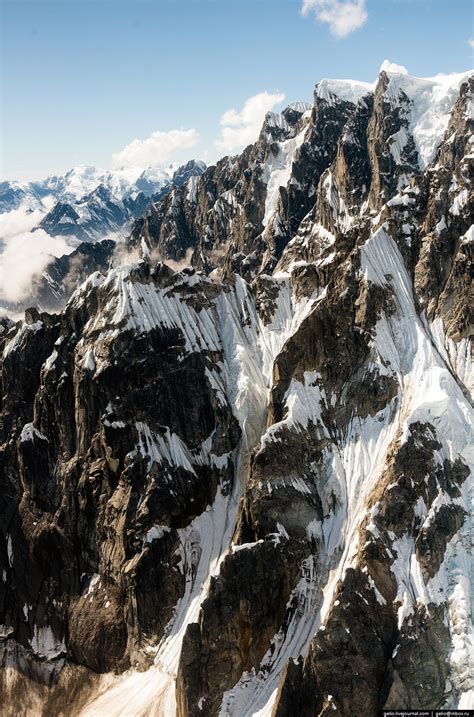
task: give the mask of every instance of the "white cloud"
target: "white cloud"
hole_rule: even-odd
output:
[[[306,15],[314,11],[316,19],[320,22],[328,24],[332,34],[339,38],[343,38],[364,25],[368,16],[366,9],[366,0],[303,0],[301,14]]]
[[[474,38],[469,38],[468,41],[468,45],[472,48],[474,48]]]
[[[266,113],[285,99],[284,93],[276,93],[272,94],[265,91],[249,98],[245,102],[240,112],[230,108],[223,114],[220,120],[221,129],[219,137],[215,140],[215,144],[218,149],[226,153],[234,153],[243,148],[257,139]]]
[[[390,73],[408,75],[408,71],[406,67],[393,63],[387,59],[385,59],[382,64],[380,68],[380,72],[384,71]]]
[[[15,210],[0,214],[0,244],[14,236],[24,232],[28,232],[38,225],[45,213],[44,209],[35,209],[31,211],[29,205],[25,205]]]
[[[0,299],[10,303],[18,302],[27,296],[32,288],[33,280],[41,274],[54,257],[70,253],[72,249],[62,237],[52,237],[43,230],[39,229],[33,232],[25,232],[14,236],[7,240],[0,255]]]
[[[193,147],[199,142],[199,133],[193,128],[188,130],[180,129],[167,132],[156,131],[144,140],[135,139],[112,157],[114,167],[126,167],[130,166],[145,167],[163,164],[183,151]]]
[[[15,303],[20,301],[28,295],[32,289],[34,278],[42,273],[53,257],[70,253],[72,249],[62,237],[52,237],[41,229],[32,230],[39,222],[44,215],[44,210],[37,210],[30,212],[24,208],[19,209],[0,215],[0,300],[9,303]]]

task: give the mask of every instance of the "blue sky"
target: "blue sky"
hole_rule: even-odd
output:
[[[310,100],[314,84],[323,77],[349,78],[373,81],[384,58],[405,65],[411,74],[422,76],[466,70],[474,64],[469,39],[474,36],[471,0],[304,0],[311,6],[303,17],[301,0],[63,0],[59,2],[2,0],[2,178],[27,180],[63,171],[78,163],[107,167],[151,149],[168,161],[197,156],[212,160],[225,152],[225,139],[216,146],[222,115],[232,129],[249,129],[256,116],[274,104],[276,109],[293,100]],[[356,6],[361,27],[338,38],[348,28],[316,18],[316,13],[336,11],[346,2]],[[143,140],[158,132],[148,145],[128,147],[134,139]],[[247,99],[255,96],[259,98],[247,108],[248,119],[240,114]]]

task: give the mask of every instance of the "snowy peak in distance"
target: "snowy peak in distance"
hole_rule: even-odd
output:
[[[34,208],[46,198],[52,196],[56,201],[75,202],[82,200],[101,186],[108,190],[111,196],[118,201],[123,201],[129,198],[135,199],[138,193],[142,192],[145,196],[152,196],[174,181],[181,182],[184,175],[187,179],[194,173],[199,174],[203,172],[206,165],[200,160],[192,160],[184,165],[171,165],[165,168],[153,166],[147,167],[127,167],[106,170],[88,165],[77,165],[62,175],[50,175],[42,180],[23,183],[15,181],[7,181],[0,183],[0,212],[10,211],[19,207],[22,203],[27,202]]]
[[[171,165],[168,169],[150,168],[146,169],[130,168],[105,172],[89,167],[76,167],[68,173],[66,185],[52,211],[48,212],[40,224],[50,235],[67,235],[78,241],[97,241],[111,235],[125,236],[129,231],[132,221],[143,213],[150,203],[156,201],[173,186],[181,186],[192,176],[200,176],[205,170],[205,163],[193,160],[184,165],[178,167]],[[84,195],[86,188],[91,190]]]

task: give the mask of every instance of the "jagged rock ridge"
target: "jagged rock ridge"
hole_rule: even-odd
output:
[[[21,325],[2,320],[2,548],[0,591],[3,703],[26,714],[137,715],[377,715],[380,708],[472,707],[472,468],[469,335],[469,273],[473,232],[469,187],[472,75],[419,80],[386,66],[375,85],[325,80],[316,87],[313,106],[297,105],[267,117],[258,141],[238,157],[226,158],[160,199],[133,228],[128,244],[141,250],[143,262],[91,275],[58,316],[30,310]],[[176,272],[161,261],[193,265]]]

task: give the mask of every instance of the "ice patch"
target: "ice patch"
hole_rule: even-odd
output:
[[[49,626],[39,627],[34,624],[34,634],[30,641],[30,644],[33,651],[40,657],[48,659],[54,659],[66,652],[66,648],[64,640],[58,640]]]
[[[20,436],[20,440],[22,443],[30,441],[34,441],[35,438],[38,438],[47,442],[47,438],[35,427],[33,423],[28,423],[23,426]]]
[[[263,226],[266,227],[275,211],[278,203],[280,187],[286,187],[292,176],[292,168],[296,153],[298,149],[302,144],[304,140],[307,128],[306,125],[296,137],[277,143],[278,148],[276,154],[271,150],[263,168],[262,181],[267,184],[267,190],[265,204],[264,217],[262,221]]]

